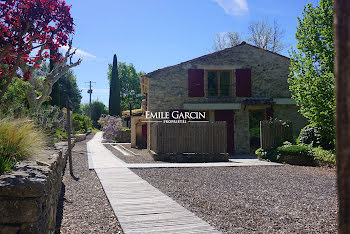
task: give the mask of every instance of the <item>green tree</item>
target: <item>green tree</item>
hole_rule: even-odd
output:
[[[98,101],[93,101],[91,104],[91,117],[92,123],[94,128],[100,128],[100,127],[97,121],[98,121],[101,116],[101,115],[105,115],[108,114],[108,110],[107,108],[102,102]],[[89,104],[85,104],[84,106],[89,106]],[[84,110],[83,111],[84,113]],[[87,111],[88,113],[88,110]]]
[[[109,106],[109,114],[114,116],[118,116],[121,115],[121,108],[120,101],[121,103],[120,96],[120,82],[118,74],[117,61],[117,56],[115,55],[114,54],[113,63],[111,74],[110,87]]]
[[[292,96],[300,107],[301,112],[310,122],[314,126],[319,130],[321,137],[321,143],[323,147],[333,147],[335,136],[335,95],[334,72],[334,46],[333,23],[333,11],[332,0],[321,0],[318,6],[314,7],[311,3],[306,5],[303,12],[302,18],[298,18],[298,25],[296,34],[297,44],[290,52],[291,62],[289,83]]]
[[[67,70],[69,71],[55,83],[52,90],[50,104],[53,105],[59,106],[61,108],[66,107],[66,95],[68,95],[72,102],[73,110],[74,113],[80,113],[80,104],[82,97],[76,81],[76,78],[72,70]]]
[[[18,116],[23,114],[25,113],[27,108],[28,108],[28,103],[26,99],[26,92],[29,88],[29,83],[22,80],[14,76],[13,80],[9,86],[3,98],[3,105],[0,106],[0,112],[4,115],[8,115],[6,114]],[[3,83],[4,82],[0,82],[0,88]]]
[[[141,102],[142,98],[140,86],[140,77],[146,73],[141,72],[137,72],[133,64],[127,64],[123,62],[118,62],[118,75],[120,82],[121,89],[120,93],[121,99],[121,110],[129,110],[130,103],[134,109],[141,107]],[[109,64],[109,70],[107,75],[110,82],[111,82],[112,72],[112,68],[113,68],[112,64]]]

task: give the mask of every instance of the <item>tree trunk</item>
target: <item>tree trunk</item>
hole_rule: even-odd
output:
[[[350,233],[350,146],[349,142],[350,138],[350,68],[349,70],[350,58],[350,1],[346,0],[334,0],[335,20],[335,44],[336,58],[335,62],[336,92],[336,144],[337,166],[337,176],[339,205],[338,220],[338,233],[343,234]]]

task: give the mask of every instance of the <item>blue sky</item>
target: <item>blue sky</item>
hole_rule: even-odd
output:
[[[83,98],[81,103],[87,103],[89,99],[86,89],[90,80],[97,83],[93,85],[94,90],[92,99],[101,101],[108,105],[109,87],[107,77],[108,63],[112,63],[113,55],[117,53],[118,61],[133,63],[138,71],[150,72],[163,67],[176,64],[211,52],[216,33],[220,32],[235,31],[239,32],[246,36],[249,23],[267,17],[271,22],[276,18],[285,33],[284,43],[288,46],[281,54],[289,56],[287,50],[296,43],[294,39],[297,23],[297,17],[301,16],[304,6],[308,3],[318,4],[318,0],[295,0],[291,1],[279,0],[98,0],[67,0],[68,4],[72,5],[71,12],[74,19],[76,31],[74,37],[73,46],[79,49],[78,56],[83,58],[82,64],[74,69],[79,87],[82,91]]]

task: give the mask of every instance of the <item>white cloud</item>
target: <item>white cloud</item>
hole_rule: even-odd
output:
[[[85,51],[78,49],[76,51],[76,55],[87,58],[95,58],[97,57]],[[60,49],[64,49],[62,50],[67,51],[69,47],[67,46],[61,46]],[[72,49],[77,49],[73,47]]]
[[[218,5],[224,9],[227,14],[235,16],[239,16],[247,14],[249,10],[248,7],[247,1],[245,0],[214,0]]]

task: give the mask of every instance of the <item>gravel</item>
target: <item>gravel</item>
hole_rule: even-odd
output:
[[[269,233],[336,233],[337,200],[336,183],[336,175],[334,170],[319,168],[284,165],[279,167],[268,166],[250,167],[222,167],[200,168],[167,168],[145,169],[132,169],[135,173],[197,215],[220,231],[227,233],[250,233],[254,232]]]
[[[56,233],[123,233],[119,223],[112,209],[96,174],[94,170],[89,171],[88,166],[86,142],[92,138],[93,134],[90,134],[86,140],[81,142],[76,143],[72,151],[74,178],[69,174],[68,162],[63,179],[62,193],[59,204],[57,219]]]
[[[166,163],[162,161],[155,161],[150,154],[147,153],[147,149],[135,149],[130,147],[130,144],[123,144],[124,147],[129,150],[135,153],[136,155],[125,156],[112,146],[108,144],[104,144],[104,146],[120,159],[124,161],[126,163],[131,163],[129,164],[136,163]]]

